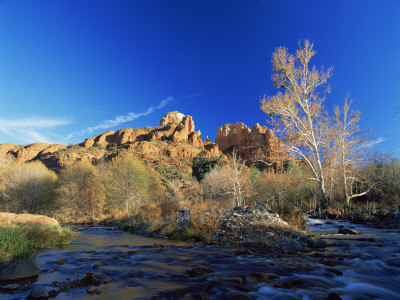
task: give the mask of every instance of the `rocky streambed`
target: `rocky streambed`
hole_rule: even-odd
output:
[[[398,230],[388,230],[357,227],[358,235],[342,235],[337,233],[340,225],[348,227],[352,224],[313,219],[311,226],[329,245],[325,248],[315,249],[305,253],[288,254],[276,251],[261,251],[257,249],[243,248],[206,246],[200,243],[188,243],[146,238],[109,228],[99,227],[78,227],[74,229],[82,234],[66,249],[51,249],[41,250],[36,260],[41,273],[35,281],[0,285],[0,299],[24,299],[31,293],[34,287],[58,299],[397,299],[400,294],[400,287],[397,283],[400,279],[400,234]]]

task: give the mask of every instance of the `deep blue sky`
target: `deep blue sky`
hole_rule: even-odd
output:
[[[137,1],[61,0],[37,1],[0,0],[0,142],[27,143],[42,141],[65,143],[76,143],[106,130],[130,127],[156,126],[166,112],[176,110],[194,117],[196,128],[202,131],[203,139],[208,135],[214,141],[218,126],[241,121],[250,126],[257,122],[265,126],[267,117],[260,109],[260,97],[277,93],[271,82],[271,54],[277,46],[287,46],[291,52],[296,50],[299,39],[307,38],[313,41],[318,54],[312,62],[317,65],[334,66],[334,75],[330,81],[335,90],[327,98],[326,104],[329,108],[341,103],[348,92],[354,100],[353,106],[362,112],[362,128],[373,128],[377,148],[393,151],[393,155],[400,156],[400,114],[393,113],[400,104],[400,85],[395,81],[400,72],[400,0],[302,1],[297,0],[221,1],[211,0],[159,1],[145,0]]]

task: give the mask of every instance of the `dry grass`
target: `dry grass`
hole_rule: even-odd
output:
[[[181,205],[178,201],[176,201],[168,199],[165,199],[160,202],[161,216],[167,216],[171,215],[175,213],[180,209]]]
[[[299,210],[299,209],[289,205],[284,204],[282,205],[276,205],[273,209],[276,213],[294,229],[299,230],[305,230],[307,221],[304,217],[303,212]]]
[[[203,231],[208,233],[212,233],[216,232],[216,230],[220,223],[222,214],[220,204],[213,201],[195,201],[190,204],[191,218],[191,226],[195,229]]]
[[[162,209],[159,204],[152,202],[154,203],[151,203],[143,205],[140,207],[137,215],[139,219],[144,220],[160,219],[162,216]]]

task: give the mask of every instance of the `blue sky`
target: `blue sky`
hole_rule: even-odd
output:
[[[334,66],[334,75],[330,81],[333,91],[326,100],[326,106],[332,109],[334,104],[342,104],[347,92],[354,100],[353,106],[362,112],[362,128],[373,128],[377,149],[392,150],[394,155],[400,156],[400,114],[393,113],[400,104],[400,85],[396,81],[396,76],[400,75],[400,0],[307,1],[289,0],[234,1],[198,0],[185,1],[161,0],[121,1],[79,0],[37,1],[0,0],[0,143],[11,142],[21,144],[43,141],[57,143],[77,143],[98,133],[129,127],[157,126],[165,112],[176,110],[194,117],[196,128],[202,130],[203,140],[208,135],[214,141],[218,126],[241,121],[250,126],[256,123],[267,125],[267,115],[260,110],[260,99],[264,94],[273,95],[277,91],[271,83],[271,54],[277,46],[284,46],[295,52],[299,40],[306,38],[312,40],[318,53],[313,60],[314,65]]]

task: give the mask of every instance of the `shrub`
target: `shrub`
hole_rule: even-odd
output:
[[[2,186],[0,199],[2,208],[6,211],[18,213],[26,212],[36,214],[53,214],[58,207],[56,201],[55,192],[57,176],[39,161],[34,161],[36,162],[22,164],[12,163],[4,170],[0,180]]]
[[[60,172],[59,179],[58,195],[60,203],[62,203],[62,210],[65,215],[66,216],[73,219],[85,218],[89,217],[93,219],[100,217],[103,212],[105,197],[104,189],[101,183],[97,169],[88,161],[84,160],[85,161],[80,161],[68,166]]]
[[[160,218],[162,214],[162,210],[160,206],[156,203],[152,202],[154,203],[149,203],[145,204],[140,207],[138,212],[138,216],[140,219],[141,220],[148,220],[156,218]]]
[[[261,202],[266,204],[271,209],[282,205],[296,207],[302,209],[303,207],[309,209],[310,201],[312,201],[313,197],[317,192],[315,189],[315,182],[304,179],[304,176],[298,172],[291,171],[284,173],[274,173],[262,172],[253,177],[253,193],[250,198],[252,202],[258,203]]]
[[[284,204],[276,205],[272,208],[277,214],[293,228],[299,230],[304,230],[306,227],[307,221],[304,217],[304,215],[302,211],[292,205],[291,205],[287,203],[282,203]]]
[[[109,172],[107,178],[104,178],[106,190],[106,206],[110,211],[123,210],[134,214],[140,206],[160,199],[162,194],[161,186],[161,182],[158,175],[154,171],[132,155],[129,154],[118,158],[115,161],[109,164]]]
[[[236,156],[235,153],[228,162],[219,168],[215,168],[206,174],[202,182],[204,190],[204,195],[206,198],[216,200],[231,207],[236,206],[242,206],[246,204],[247,198],[250,194],[252,186],[250,179],[250,173]]]
[[[370,160],[371,161],[362,171],[366,180],[371,187],[371,191],[366,196],[356,200],[359,202],[367,201],[372,201],[378,204],[378,206],[389,208],[396,206],[397,210],[400,203],[400,160],[397,158],[391,158],[383,155],[375,154],[375,158]]]
[[[206,158],[199,156],[197,156],[193,161],[193,168],[192,166],[193,171],[193,175],[197,180],[201,181],[205,176],[205,175],[213,169],[221,165],[223,160],[219,157],[214,157]]]
[[[165,198],[167,199],[163,199],[160,203],[161,215],[164,216],[168,216],[173,214],[177,212],[180,208],[179,202],[171,199]]]

